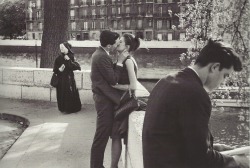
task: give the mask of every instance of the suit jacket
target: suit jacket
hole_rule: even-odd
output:
[[[92,54],[91,71],[91,75],[90,75],[92,83],[92,89],[93,93],[103,95],[107,97],[109,99],[114,103],[118,105],[119,105],[121,96],[120,92],[112,87],[110,86],[117,84],[122,71],[122,67],[114,65],[111,58],[102,47],[100,47]]]
[[[228,156],[223,155],[213,149],[213,138],[208,127],[211,111],[211,102],[207,93],[204,89],[201,81],[197,74],[190,68],[186,68],[176,74],[167,76],[159,81],[153,89],[149,97],[144,121],[142,138],[143,146],[143,152],[144,168],[213,168],[226,167],[230,163],[235,162],[233,158]]]

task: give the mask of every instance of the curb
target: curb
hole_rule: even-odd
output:
[[[23,117],[11,114],[4,113],[0,113],[0,119],[4,120],[8,120],[19,124],[21,125],[25,128],[27,128],[30,124],[29,120]]]

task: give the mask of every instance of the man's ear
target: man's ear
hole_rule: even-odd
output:
[[[109,51],[111,47],[111,46],[109,43],[106,47]]]
[[[213,72],[217,70],[219,71],[220,67],[220,63],[212,63],[209,70],[211,71],[209,72]]]
[[[127,52],[128,50],[129,52],[130,46],[131,45],[126,45]]]

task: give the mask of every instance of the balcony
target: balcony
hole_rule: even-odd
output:
[[[140,12],[139,14],[138,12],[138,17],[145,17],[146,15],[146,13],[144,12]]]
[[[156,17],[160,18],[165,17],[163,18],[168,18],[170,16],[168,14],[164,12],[165,13],[154,13],[153,16]]]
[[[106,5],[106,1],[97,1],[96,4],[97,6],[102,5]]]
[[[144,30],[144,28],[142,26],[138,27],[139,26],[135,27],[135,30]]]
[[[131,2],[131,0],[125,0],[124,3],[125,4],[130,4]]]
[[[151,13],[146,13],[145,17],[153,17],[153,14]]]
[[[75,16],[70,16],[70,20],[75,20],[76,19]]]
[[[37,19],[34,17],[26,17],[26,21],[33,21]]]
[[[86,2],[82,2],[81,0],[80,5],[81,6],[87,6],[87,3]]]
[[[132,14],[130,13],[123,13],[122,16],[125,17],[132,17]]]

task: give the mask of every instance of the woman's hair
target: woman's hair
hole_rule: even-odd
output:
[[[224,68],[228,69],[233,66],[234,70],[237,71],[241,71],[242,69],[242,64],[238,54],[235,51],[232,47],[228,46],[227,46],[220,40],[215,40],[209,39],[207,44],[201,51],[195,62],[195,64],[199,65],[199,66],[203,67],[209,64],[209,63],[213,63],[217,62],[220,63],[220,70]]]
[[[124,39],[125,43],[125,44],[130,46],[128,52],[134,51],[137,50],[140,45],[140,41],[139,38],[136,37],[132,34],[127,33],[123,34]]]
[[[68,49],[68,53],[73,54],[74,54],[72,50],[71,51],[72,45],[71,44],[67,42],[63,42],[62,44]]]

